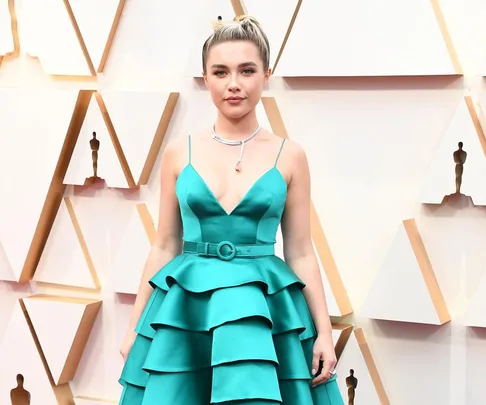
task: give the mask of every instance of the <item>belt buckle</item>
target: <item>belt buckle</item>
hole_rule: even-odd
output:
[[[233,259],[236,255],[236,250],[235,246],[232,242],[228,241],[222,241],[217,245],[216,252],[217,256],[222,260],[228,261]],[[223,255],[221,250],[224,246],[228,246],[232,250],[230,254],[228,255]]]

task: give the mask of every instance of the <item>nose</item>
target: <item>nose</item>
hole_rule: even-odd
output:
[[[240,87],[239,83],[237,79],[237,75],[232,75],[228,86],[228,90],[233,92],[238,91],[239,91]]]

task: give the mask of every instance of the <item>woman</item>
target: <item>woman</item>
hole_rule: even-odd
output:
[[[310,235],[310,177],[305,153],[296,143],[284,140],[259,127],[255,111],[264,87],[270,76],[268,41],[256,19],[245,16],[218,26],[203,47],[203,76],[219,115],[211,132],[181,137],[168,144],[162,156],[160,209],[157,237],[146,264],[130,322],[130,327],[121,349],[125,364],[120,381],[124,388],[120,405],[207,405],[211,403],[311,405],[342,405],[343,401],[338,391],[334,369],[336,361],[329,317],[319,270]],[[280,223],[284,242],[285,262],[274,254],[275,237]]]

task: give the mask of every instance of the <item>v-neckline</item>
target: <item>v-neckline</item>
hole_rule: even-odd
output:
[[[282,175],[276,166],[271,167],[259,176],[248,189],[243,196],[231,211],[227,211],[222,205],[218,199],[205,180],[191,163],[187,163],[187,167],[191,167],[192,170],[197,176],[221,211],[228,217],[232,216],[235,212],[243,203],[248,197],[251,192],[262,179],[270,173],[275,170],[279,173],[282,180],[284,180]]]

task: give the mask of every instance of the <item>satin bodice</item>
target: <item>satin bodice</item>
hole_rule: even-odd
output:
[[[183,230],[183,239],[187,241],[204,242],[218,242],[222,240],[230,240],[236,244],[275,244],[278,229],[284,209],[287,195],[287,184],[281,173],[276,166],[277,159],[275,165],[265,172],[257,179],[232,211],[228,212],[223,208],[216,197],[190,161],[179,174],[176,185],[176,192],[180,208]]]

